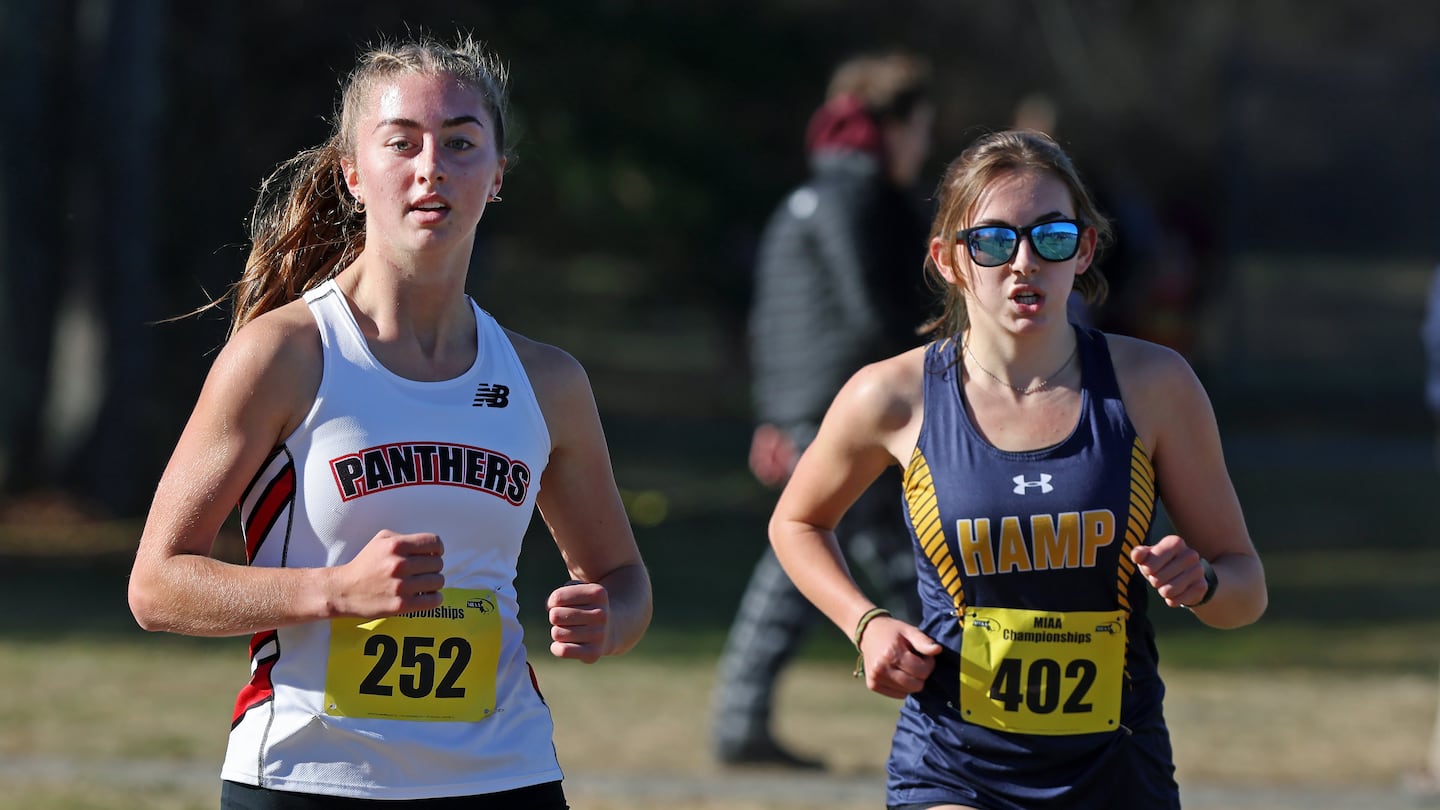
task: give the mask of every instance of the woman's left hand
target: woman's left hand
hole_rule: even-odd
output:
[[[601,584],[572,581],[552,592],[547,601],[547,615],[552,628],[550,651],[555,657],[577,659],[590,664],[600,659],[605,651],[610,612],[609,593]]]
[[[1208,589],[1201,557],[1194,549],[1190,548],[1180,536],[1171,534],[1166,536],[1153,545],[1141,545],[1132,550],[1131,557],[1147,580],[1169,607],[1181,607],[1192,606],[1204,599]]]

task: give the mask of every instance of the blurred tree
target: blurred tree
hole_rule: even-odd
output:
[[[6,393],[0,401],[0,492],[14,493],[44,485],[54,470],[43,454],[42,432],[45,400],[56,334],[55,324],[63,281],[70,268],[65,260],[66,224],[72,215],[67,194],[70,156],[57,132],[58,122],[67,119],[72,78],[74,8],[68,3],[23,2],[0,5],[0,99],[4,100],[8,120],[0,130],[0,212],[3,216],[0,244],[0,379],[5,379]]]
[[[770,206],[805,170],[798,137],[828,64],[857,51],[901,45],[932,57],[941,93],[931,177],[982,129],[1004,126],[1021,95],[1043,90],[1062,108],[1062,138],[1087,172],[1121,160],[1167,219],[1207,249],[1204,295],[1223,296],[1224,263],[1236,250],[1309,250],[1319,220],[1328,240],[1365,248],[1367,230],[1399,222],[1397,249],[1425,251],[1429,184],[1440,170],[1428,147],[1440,130],[1440,108],[1427,102],[1440,80],[1440,5],[1335,2],[1161,4],[1130,0],[889,0],[702,0],[681,4],[636,0],[397,7],[379,0],[173,4],[162,0],[9,0],[0,4],[0,90],[8,120],[0,132],[0,279],[0,493],[61,485],[131,511],[155,479],[224,328],[219,316],[145,325],[196,308],[237,278],[245,256],[245,219],[259,182],[282,159],[324,138],[336,83],[362,43],[418,27],[445,36],[460,28],[489,42],[513,67],[517,161],[503,203],[481,229],[476,292],[522,328],[574,348],[592,371],[601,399],[647,376],[666,396],[634,396],[624,404],[638,414],[746,420],[743,386],[742,328],[754,242]],[[87,312],[78,322],[100,348],[70,376],[52,377],[60,313]],[[691,353],[659,364],[660,348]]]
[[[4,409],[5,492],[16,493],[58,486],[106,512],[132,512],[141,505],[156,471],[135,438],[151,435],[147,402],[155,388],[155,351],[147,321],[156,318],[155,251],[157,154],[164,89],[162,74],[167,14],[164,0],[97,2],[25,2],[9,5],[4,30],[6,65],[3,97],[14,101],[4,137],[5,261],[4,363],[15,388]],[[88,321],[94,353],[57,352],[57,347],[75,347]],[[77,312],[81,327],[61,333]]]

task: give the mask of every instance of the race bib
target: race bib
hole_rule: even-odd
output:
[[[1054,612],[987,607],[969,609],[963,619],[960,682],[960,708],[965,720],[995,730],[1044,735],[1073,735],[1116,730],[1119,722],[1126,643],[1126,612]]]
[[[493,590],[443,589],[444,604],[436,609],[374,620],[332,619],[325,696],[326,715],[426,721],[477,721],[492,715],[495,709],[497,672],[502,632],[498,605]]]

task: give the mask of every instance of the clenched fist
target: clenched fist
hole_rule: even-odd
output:
[[[551,629],[551,653],[558,658],[573,658],[589,663],[597,661],[605,652],[610,614],[609,595],[605,587],[596,583],[585,583],[572,580],[551,593],[547,601],[547,613]]]

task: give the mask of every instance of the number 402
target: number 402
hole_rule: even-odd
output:
[[[1043,658],[1034,660],[1026,670],[1023,660],[1016,658],[1006,658],[1001,661],[989,692],[990,699],[1000,702],[1005,710],[1011,712],[1018,711],[1023,703],[1030,712],[1037,714],[1051,714],[1060,706],[1062,713],[1087,713],[1093,711],[1093,704],[1084,701],[1096,678],[1097,668],[1093,661],[1082,659],[1072,660],[1064,669],[1064,678],[1060,663],[1052,659]],[[1061,708],[1062,689],[1066,685],[1070,685],[1069,694]]]

